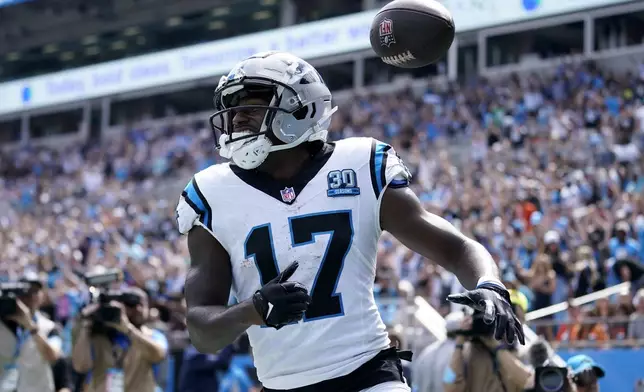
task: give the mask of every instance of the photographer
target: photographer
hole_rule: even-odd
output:
[[[489,336],[483,326],[484,322],[482,317],[476,317],[467,316],[461,325],[462,334],[457,337],[455,349],[449,365],[445,371],[443,378],[445,392],[521,392],[534,386],[533,371],[523,364],[516,356],[514,347],[508,347]]]
[[[534,372],[519,360],[515,347],[509,347],[491,337],[495,325],[485,323],[481,315],[475,312],[474,316],[468,316],[463,319],[456,340],[456,345],[449,364],[443,373],[444,392],[520,392],[534,387]],[[522,323],[524,316],[525,297],[514,291],[510,295],[515,314]]]
[[[23,290],[10,300],[3,299],[4,307],[0,315],[0,390],[10,392],[53,392],[55,388],[54,376],[52,370],[52,364],[58,360],[61,354],[62,342],[59,332],[52,321],[38,311],[43,301],[42,283],[36,275],[30,275],[21,280],[21,284],[15,285],[14,288]],[[11,291],[4,288],[3,292]],[[4,305],[11,303],[8,307]]]
[[[107,304],[91,304],[81,311],[81,317],[72,350],[72,364],[75,371],[82,374],[91,373],[86,392],[99,391],[122,391],[153,392],[157,386],[154,376],[157,365],[165,359],[167,352],[167,340],[163,334],[145,326],[149,311],[147,294],[138,288],[129,288],[120,293],[121,301],[112,301]],[[97,317],[107,307],[120,309],[120,320],[112,322],[102,321]]]

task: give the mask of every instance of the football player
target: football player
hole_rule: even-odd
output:
[[[410,390],[403,379],[399,352],[391,345],[376,306],[373,293],[377,245],[381,232],[385,229],[409,248],[453,271],[469,292],[449,298],[485,313],[486,321],[495,323],[497,339],[524,341],[521,325],[512,312],[508,293],[499,280],[496,265],[484,247],[460,233],[445,220],[426,211],[409,187],[410,173],[391,146],[370,138],[351,138],[332,143],[327,142],[327,129],[334,111],[331,94],[318,72],[307,62],[286,52],[259,53],[239,63],[219,84],[215,91],[216,112],[210,119],[219,153],[232,162],[214,165],[196,174],[182,193],[177,209],[178,229],[188,237],[191,266],[187,276],[185,292],[188,308],[187,323],[193,345],[202,352],[215,353],[236,339],[244,330],[248,333],[259,378],[266,391],[384,392]],[[231,290],[238,303],[227,307]]]

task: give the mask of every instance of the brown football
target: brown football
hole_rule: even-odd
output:
[[[450,13],[442,4],[435,0],[394,0],[383,7],[374,18],[370,32],[370,41],[373,49],[383,62],[400,68],[419,68],[433,63],[444,57],[454,40],[455,32],[455,27],[453,19]]]

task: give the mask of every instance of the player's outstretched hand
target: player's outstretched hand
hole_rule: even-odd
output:
[[[486,323],[495,323],[495,340],[504,340],[509,344],[513,344],[516,337],[521,344],[525,345],[525,339],[522,326],[513,311],[510,302],[510,297],[508,291],[503,287],[493,283],[484,283],[479,285],[476,289],[459,294],[455,294],[448,296],[448,300],[455,303],[471,307],[477,312],[483,313],[483,318]]]
[[[288,324],[297,322],[301,320],[311,301],[308,291],[302,284],[295,282],[288,281],[299,266],[298,262],[294,261],[276,277],[270,281],[255,293],[253,297],[253,304],[267,326],[279,329]]]

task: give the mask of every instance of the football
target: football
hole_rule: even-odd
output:
[[[394,0],[383,7],[377,14],[372,22],[370,33],[370,40],[371,46],[377,55],[387,64],[403,68],[419,68],[436,62],[446,54],[454,39],[455,33],[455,27],[453,19],[449,11],[436,0]]]

